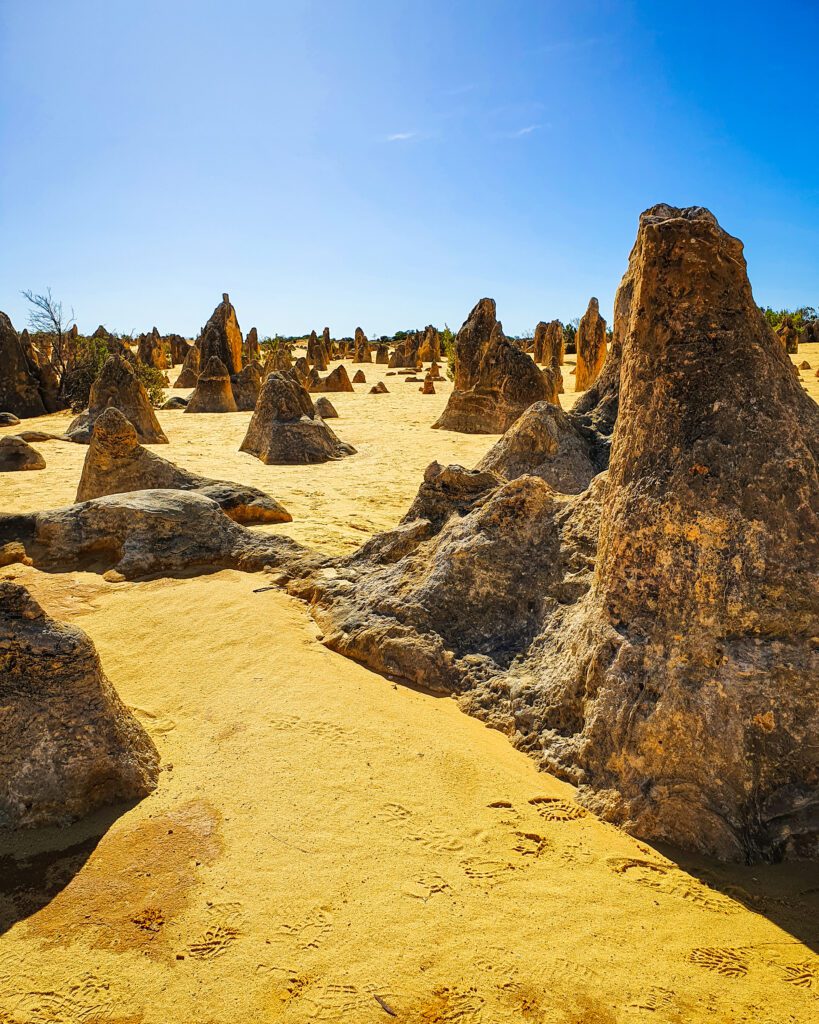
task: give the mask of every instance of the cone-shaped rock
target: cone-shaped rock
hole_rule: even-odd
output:
[[[357,327],[355,331],[353,362],[372,362],[372,358],[368,341],[366,336],[361,328]]]
[[[260,361],[260,348],[258,338],[258,333],[255,325],[248,333],[244,343],[244,361]]]
[[[328,360],[328,355],[324,347],[323,341],[319,339],[315,331],[312,331],[307,346],[307,360],[317,371],[326,372]]]
[[[240,449],[255,456],[267,464],[298,464],[323,462],[354,454],[356,449],[340,441],[321,418],[317,417],[310,397],[294,371],[270,374],[264,383],[253,415]]]
[[[357,370],[352,379],[352,384],[362,383],[366,383],[366,377],[362,370]]]
[[[46,411],[39,382],[33,369],[29,364],[18,336],[8,316],[0,311],[0,411],[10,412],[21,418],[44,415]]]
[[[150,738],[120,699],[103,672],[92,641],[80,629],[59,624],[47,616],[22,585],[0,581],[0,648],[4,652],[0,683],[0,829],[63,825],[110,803],[144,797],[157,787],[159,756]]]
[[[315,403],[315,411],[322,419],[333,418],[338,418],[338,414],[335,408],[329,400],[325,396],[320,396]]]
[[[576,338],[577,359],[575,385],[575,391],[585,391],[594,384],[600,374],[606,359],[606,323],[599,313],[599,304],[597,299],[592,296],[586,312],[579,322]]]
[[[455,339],[455,387],[449,398],[446,408],[434,427],[468,433],[503,433],[532,403],[549,399],[550,387],[532,358],[506,339],[496,318],[494,299],[482,299],[474,308]]]
[[[439,333],[434,326],[428,325],[426,329],[418,351],[418,359],[422,362],[435,362],[441,359],[440,337]]]
[[[289,348],[284,342],[275,342],[269,351],[265,359],[262,375],[265,379],[271,372],[280,372],[292,368],[293,362]]]
[[[200,352],[198,346],[189,346],[182,365],[182,369],[174,385],[175,388],[195,388],[200,372]]]
[[[22,438],[13,435],[0,438],[0,472],[12,472],[44,469],[46,465],[44,457]]]
[[[201,363],[204,367],[212,357],[216,357],[227,367],[229,375],[239,373],[242,368],[242,337],[234,308],[229,300],[229,295],[224,293],[222,302],[217,306],[205,327],[199,340]]]
[[[239,523],[289,522],[293,518],[277,501],[256,488],[228,481],[213,480],[185,470],[140,446],[133,427],[116,409],[108,409],[97,420],[83,469],[76,497],[77,503],[106,495],[134,491],[161,489],[197,491],[213,499],[230,518]]]
[[[212,356],[205,365],[197,381],[195,389],[185,410],[186,413],[225,413],[238,411],[231,384],[231,379],[226,366],[217,357]]]
[[[108,358],[98,378],[91,387],[88,410],[73,420],[66,433],[71,440],[81,443],[89,443],[95,422],[106,408],[116,407],[134,427],[141,444],[169,443],[167,438],[158,422],[147,393],[127,359],[118,355],[113,355]]]
[[[231,377],[231,388],[238,411],[249,411],[254,409],[260,391],[262,379],[262,368],[257,362],[249,362],[240,373]]]
[[[354,388],[344,365],[340,364],[324,378],[318,384],[315,389],[318,392],[324,392],[328,393],[337,392],[353,392]]]

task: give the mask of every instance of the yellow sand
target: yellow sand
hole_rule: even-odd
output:
[[[153,736],[164,766],[157,792],[130,810],[101,815],[68,829],[20,835],[0,846],[0,923],[9,929],[0,938],[0,1023],[5,1024],[356,1022],[577,1022],[681,1022],[796,1024],[816,1019],[819,1000],[819,920],[815,866],[723,867],[644,844],[582,812],[568,786],[542,774],[502,736],[460,713],[453,703],[404,688],[324,649],[303,606],[277,591],[253,594],[266,578],[227,571],[196,579],[109,584],[92,574],[49,575],[11,565],[0,576],[24,582],[52,616],[78,624],[94,639],[109,679]],[[393,394],[369,397],[365,390],[385,369],[365,366],[368,382],[353,395],[331,396],[341,415],[332,427],[361,451],[355,458],[319,467],[267,467],[235,451],[250,414],[206,416],[159,414],[172,443],[156,451],[200,472],[262,485],[290,508],[296,520],[280,530],[333,551],[349,548],[403,515],[431,458],[472,465],[494,440],[429,430],[446,396],[424,397],[398,377],[385,378]],[[0,508],[54,507],[72,501],[85,448],[52,442],[38,446],[49,462],[45,472],[0,476]],[[819,367],[819,352],[799,355]]]

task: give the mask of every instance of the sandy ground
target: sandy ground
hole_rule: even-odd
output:
[[[453,702],[403,688],[323,648],[305,608],[278,591],[253,594],[264,579],[229,571],[195,579],[109,584],[92,574],[50,575],[11,565],[0,576],[24,582],[52,616],[80,625],[95,641],[108,677],[153,736],[164,763],[157,792],[136,806],[105,812],[68,829],[0,837],[0,1023],[5,1024],[208,1024],[327,1021],[429,1024],[676,1022],[803,1024],[819,1015],[819,889],[816,866],[725,867],[643,844],[581,810],[568,786],[540,773],[499,734],[460,713]],[[358,456],[322,467],[268,467],[236,451],[250,414],[211,416],[159,413],[171,443],[154,450],[196,471],[262,486],[290,507],[295,522],[276,529],[331,551],[347,550],[404,514],[431,459],[472,465],[495,439],[431,431],[450,385],[431,398],[393,376],[386,397],[365,394],[385,368],[364,367],[369,381],[353,395],[330,396],[341,414],[333,429],[360,450]],[[49,462],[45,471],[0,476],[0,509],[57,507],[73,500],[85,448],[51,441],[38,447]],[[819,368],[819,346],[798,356]],[[813,369],[802,378],[819,398]]]

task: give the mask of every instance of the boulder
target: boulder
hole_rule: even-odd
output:
[[[385,394],[389,392],[386,386],[383,382],[384,381],[380,381],[371,387],[369,391],[370,394]]]
[[[11,426],[20,424],[21,420],[15,415],[9,412],[0,412],[0,426]]]
[[[84,464],[76,498],[78,503],[106,495],[135,491],[169,489],[199,492],[213,499],[226,514],[236,522],[248,524],[292,521],[292,516],[275,499],[252,487],[227,481],[213,480],[185,470],[140,446],[133,426],[114,408],[105,411],[97,420]]]
[[[12,472],[45,469],[46,462],[41,454],[23,439],[13,435],[0,437],[0,472]]]
[[[418,390],[423,394],[427,395],[432,394],[436,394],[433,378],[428,376],[424,381],[421,388]]]
[[[257,362],[249,362],[239,373],[231,377],[231,387],[236,406],[239,411],[249,411],[254,409],[261,388],[262,376],[262,368]]]
[[[354,390],[353,386],[346,369],[342,363],[327,375],[328,376],[320,380],[313,390],[326,393],[353,392]]]
[[[216,356],[212,356],[207,362],[197,381],[196,387],[185,409],[185,413],[221,413],[236,412],[237,408],[227,367]]]
[[[264,383],[254,412],[240,450],[250,453],[266,464],[299,464],[323,462],[355,454],[355,449],[339,440],[322,418],[317,417],[310,396],[294,372],[270,374]]]
[[[36,369],[30,365],[18,336],[8,316],[0,311],[0,409],[22,418],[40,416],[46,413],[41,385],[36,373]]]
[[[790,360],[754,302],[740,241],[727,234],[708,210],[660,205],[645,211],[615,305],[616,418],[609,467],[577,495],[560,493],[531,471],[550,422],[557,432],[557,453],[570,436],[560,412],[546,405],[530,413],[482,466],[470,504],[447,499],[458,487],[443,485],[441,467],[431,467],[419,496],[398,528],[373,538],[352,556],[332,560],[332,573],[310,570],[289,583],[290,592],[307,598],[329,646],[380,671],[456,695],[461,707],[504,731],[548,769],[576,784],[581,802],[638,836],[741,862],[819,856],[816,750],[809,738],[819,735],[819,586],[819,409],[794,377]],[[569,420],[593,461],[595,408]],[[597,395],[611,412],[613,382]],[[503,474],[524,472],[499,486],[492,465]]]
[[[338,418],[338,414],[335,408],[329,400],[325,396],[320,396],[316,401],[314,406],[316,414],[323,419],[332,418]]]
[[[477,303],[455,338],[455,372],[454,389],[450,395],[445,409],[433,428],[470,433],[502,433],[534,402],[549,399],[549,389],[545,378],[530,356],[508,341],[503,335],[502,326],[496,319],[494,300],[486,298]]]
[[[0,647],[3,663],[0,691],[0,828],[9,829],[67,824],[111,803],[142,798],[157,788],[160,758],[153,742],[121,700],[104,674],[92,640],[80,628],[59,624],[48,616],[23,586],[5,581],[0,582]]]
[[[366,383],[366,377],[362,370],[357,370],[352,379],[352,384]]]
[[[198,343],[202,365],[206,366],[209,360],[214,357],[220,360],[227,368],[229,375],[238,374],[242,368],[242,352],[243,342],[234,307],[230,302],[228,293],[224,293],[221,302],[216,308],[203,330]]]
[[[200,349],[196,346],[190,346],[186,354],[182,365],[182,369],[174,385],[175,388],[194,388],[198,380],[200,372]]]
[[[185,409],[189,403],[189,399],[184,398],[180,396],[173,396],[164,402],[160,408],[165,411],[170,410],[177,411],[181,411]]]
[[[144,387],[136,376],[133,368],[128,360],[118,355],[113,355],[108,358],[99,376],[91,387],[88,410],[82,413],[71,422],[66,433],[70,440],[80,443],[89,443],[95,422],[105,409],[115,406],[133,425],[142,444],[168,443],[168,439],[161,428]]]
[[[577,357],[575,387],[575,391],[585,391],[594,384],[600,374],[606,359],[606,321],[600,316],[598,300],[592,296],[586,312],[579,322],[576,338],[576,349]]]
[[[799,370],[811,370],[811,364],[807,360],[803,360],[799,365]]]

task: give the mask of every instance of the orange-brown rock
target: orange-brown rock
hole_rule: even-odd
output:
[[[320,396],[315,402],[315,411],[322,419],[333,418],[338,418],[338,413],[330,401],[325,396]]]
[[[799,341],[799,334],[794,325],[792,316],[786,315],[780,324],[775,330],[785,351],[790,354],[794,354],[798,353]]]
[[[352,384],[366,383],[366,377],[362,370],[357,370],[352,379]]]
[[[436,362],[441,359],[440,336],[438,331],[433,325],[427,325],[417,353],[419,362]]]
[[[227,367],[215,356],[211,356],[199,376],[195,389],[184,411],[186,413],[221,413],[236,412],[237,408]]]
[[[418,390],[423,394],[428,395],[432,394],[436,394],[433,379],[428,376],[424,381],[422,387]]]
[[[383,365],[388,365],[390,360],[389,346],[384,343],[379,343],[376,350],[376,356],[375,363]]]
[[[321,378],[308,389],[312,392],[320,393],[343,392],[353,392],[354,388],[345,367],[342,363],[329,373],[327,377]]]
[[[508,341],[503,334],[502,325],[496,320],[494,299],[484,298],[476,305],[455,338],[455,386],[444,411],[433,427],[468,433],[503,433],[530,404],[548,399],[549,391],[543,375],[530,356]]]
[[[323,340],[319,339],[314,329],[311,333],[307,346],[307,360],[317,371],[324,372],[328,369],[328,354],[324,346]]]
[[[198,342],[202,366],[206,366],[210,358],[217,357],[227,368],[229,375],[239,373],[243,367],[242,354],[243,342],[234,307],[230,302],[228,293],[224,293],[221,302],[216,308],[203,330]]]
[[[254,409],[261,388],[262,378],[262,368],[257,361],[247,362],[241,372],[230,378],[232,391],[236,407],[240,411],[249,411]]]
[[[0,411],[6,411],[23,418],[44,415],[46,412],[41,385],[36,373],[36,369],[30,365],[18,336],[8,316],[0,311]]]
[[[200,372],[200,351],[198,347],[194,345],[189,347],[185,356],[181,371],[174,384],[174,388],[195,388]]]
[[[28,443],[18,436],[9,435],[0,438],[0,473],[22,471],[45,469],[46,463],[42,455]]]
[[[255,326],[250,329],[245,339],[243,350],[243,358],[245,362],[260,361],[261,354],[258,337],[258,333]]]
[[[114,801],[141,799],[156,788],[159,771],[159,754],[148,735],[122,702],[104,674],[92,641],[77,627],[61,625],[48,616],[22,585],[0,581],[0,648],[3,660],[0,690],[0,829],[64,825]]]
[[[367,362],[372,362],[372,358],[368,341],[366,336],[361,328],[357,326],[355,333],[353,352],[353,361],[358,363]]]
[[[88,410],[82,413],[71,422],[65,434],[71,441],[89,444],[94,424],[103,411],[112,406],[118,409],[134,427],[141,444],[169,443],[157,419],[146,390],[136,376],[133,368],[127,359],[118,355],[113,355],[108,358],[99,376],[91,387]]]
[[[262,375],[264,379],[270,372],[280,372],[292,368],[293,364],[290,351],[286,343],[280,341],[276,341],[267,353],[264,364]]]
[[[386,386],[383,382],[384,381],[380,381],[371,387],[369,391],[370,394],[385,394],[389,392]]]
[[[594,384],[601,372],[606,359],[606,323],[599,313],[599,304],[597,299],[592,296],[586,312],[579,322],[576,338],[576,347],[577,357],[575,387],[575,391],[585,391]]]

